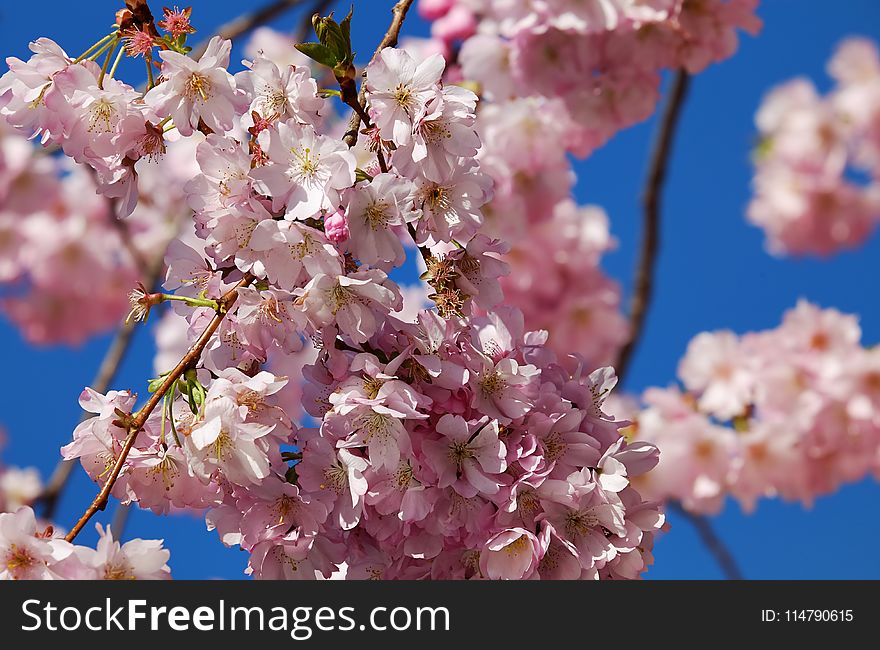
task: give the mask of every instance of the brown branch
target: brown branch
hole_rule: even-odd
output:
[[[167,393],[187,370],[196,366],[203,351],[230,309],[238,299],[238,289],[249,285],[255,278],[249,273],[220,298],[216,314],[198,339],[171,372],[167,375],[162,383],[144,406],[135,413],[130,414],[127,423],[127,434],[121,451],[115,462],[107,480],[96,497],[65,538],[68,541],[72,541],[94,514],[105,508],[111,491],[140,432],[151,414]]]
[[[306,0],[276,0],[251,13],[244,14],[224,24],[213,35],[226,39],[233,40],[273,20],[289,10],[305,4]],[[206,51],[210,38],[195,47],[189,55],[195,59],[199,59]]]
[[[714,530],[708,518],[686,511],[679,502],[669,502],[667,505],[668,509],[687,519],[695,529],[703,543],[716,560],[726,578],[730,580],[742,580],[744,577],[734,557],[722,540]]]
[[[629,320],[630,332],[629,339],[622,349],[615,365],[618,377],[622,381],[643,331],[646,317],[653,295],[655,269],[660,237],[660,212],[663,188],[676,130],[689,83],[689,75],[681,69],[676,74],[670,91],[670,95],[659,125],[652,154],[644,192],[642,196],[644,232],[630,305]]]
[[[371,58],[370,63],[372,63],[383,49],[397,45],[400,32],[408,11],[414,0],[400,0],[392,9],[393,18],[388,30]],[[344,142],[351,148],[357,143],[362,118],[359,111],[355,110],[349,122],[348,128],[343,138]],[[365,106],[366,87],[363,81],[358,97],[358,101],[361,107]]]

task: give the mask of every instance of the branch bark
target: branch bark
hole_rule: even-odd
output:
[[[669,502],[668,509],[687,519],[697,532],[702,542],[713,556],[717,562],[726,578],[730,580],[741,580],[745,578],[731,552],[723,541],[714,530],[709,520],[704,516],[691,513],[686,510],[677,502]]]
[[[629,313],[630,334],[629,339],[620,352],[615,367],[621,384],[642,334],[646,318],[653,296],[656,260],[660,242],[660,228],[662,195],[674,138],[691,77],[683,70],[679,70],[674,78],[669,98],[659,125],[642,196],[643,214],[643,236]]]
[[[240,281],[220,298],[217,311],[213,319],[187,353],[169,374],[144,406],[131,416],[123,446],[105,483],[91,504],[66,536],[66,541],[73,541],[92,516],[106,507],[110,494],[140,431],[150,415],[166,394],[187,370],[195,367],[204,349],[226,315],[238,298],[238,289],[249,285],[255,279],[253,275],[247,274]]]
[[[408,11],[415,0],[400,0],[392,9],[393,18],[390,26],[370,60],[371,64],[383,49],[397,45],[402,26]],[[343,138],[344,142],[351,148],[355,146],[357,142],[362,119],[358,111],[354,111],[349,122],[348,128]],[[366,91],[362,80],[361,88],[358,97],[358,103],[364,108]]]

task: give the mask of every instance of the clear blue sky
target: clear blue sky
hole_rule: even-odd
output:
[[[686,106],[667,184],[655,302],[629,376],[629,390],[670,383],[688,340],[699,331],[726,328],[741,332],[774,326],[799,297],[860,315],[866,344],[880,343],[880,307],[871,289],[878,271],[879,237],[875,235],[863,248],[824,261],[777,259],[764,253],[762,233],[746,223],[743,214],[750,195],[749,152],[754,140],[753,115],[763,94],[773,85],[797,75],[808,75],[823,89],[829,85],[823,68],[837,42],[850,34],[880,39],[880,4],[874,0],[765,0],[759,12],[766,25],[759,38],[744,38],[738,55],[696,77]],[[880,578],[880,558],[873,547],[880,534],[880,519],[876,516],[880,487],[870,479],[819,500],[812,509],[765,499],[754,515],[744,516],[733,502],[713,522],[749,578]],[[2,456],[7,464],[36,465],[45,476],[50,473],[80,414],[76,397],[92,377],[108,342],[107,336],[79,348],[30,348],[7,322],[0,317],[0,334],[6,365],[0,398],[0,422],[11,438]],[[586,162],[578,163],[577,200],[600,204],[608,211],[620,248],[606,259],[605,268],[628,289],[639,238],[638,199],[654,121],[624,131]],[[105,32],[119,3],[103,0],[75,4],[60,0],[40,0],[30,3],[4,3],[0,10],[0,39],[5,55],[27,56],[27,42],[43,34],[59,41],[70,53],[78,53]],[[246,553],[222,547],[215,534],[206,532],[202,517],[159,517],[135,511],[125,535],[164,539],[172,551],[171,566],[176,578],[239,578],[246,564]],[[688,524],[672,517],[672,530],[658,541],[650,578],[714,578],[722,576]],[[354,48],[364,54],[371,51],[385,30],[393,0],[355,0]],[[115,385],[142,391],[151,372],[152,346],[146,332],[142,332]],[[237,14],[245,4],[237,0],[186,0],[203,35]],[[79,469],[59,509],[59,522],[70,526],[94,495],[95,487]],[[426,35],[428,26],[414,15],[406,22],[405,34]],[[79,537],[85,543],[94,543],[91,527]],[[290,29],[296,18],[292,15],[276,24]]]

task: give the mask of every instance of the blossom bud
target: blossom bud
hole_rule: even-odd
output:
[[[330,241],[336,244],[342,243],[348,239],[349,235],[349,230],[346,218],[342,212],[339,211],[326,217],[324,222],[325,234]]]

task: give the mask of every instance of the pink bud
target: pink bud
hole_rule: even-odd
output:
[[[340,211],[326,217],[324,221],[325,233],[328,239],[333,243],[338,244],[347,240],[349,236],[349,230],[346,218],[341,211]]]
[[[455,0],[419,0],[418,9],[418,14],[427,20],[433,21],[445,15],[454,4]]]
[[[432,36],[447,42],[463,40],[475,34],[477,22],[473,13],[465,7],[457,5],[448,10],[450,11],[434,22],[432,26]]]

